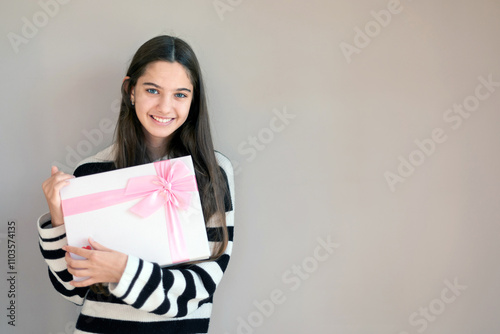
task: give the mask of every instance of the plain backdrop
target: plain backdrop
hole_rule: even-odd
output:
[[[121,83],[134,52],[145,41],[159,34],[170,34],[185,39],[198,55],[206,82],[215,147],[231,159],[236,171],[236,225],[233,258],[216,293],[210,333],[338,333],[343,334],[496,333],[500,331],[499,207],[500,41],[500,1],[361,0],[313,1],[290,0],[122,1],[33,1],[0,2],[0,80],[1,214],[0,237],[1,256],[0,333],[71,333],[79,309],[59,296],[48,281],[47,268],[39,252],[36,219],[48,209],[40,186],[54,164],[71,173],[76,163],[111,144]],[[16,327],[8,326],[7,222],[16,221]]]

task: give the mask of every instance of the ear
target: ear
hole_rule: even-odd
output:
[[[134,87],[128,87],[130,78],[129,76],[125,76],[123,80],[122,85],[124,85],[125,90],[130,92],[131,96],[130,97],[132,101],[134,98]]]

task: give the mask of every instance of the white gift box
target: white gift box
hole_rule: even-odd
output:
[[[85,247],[89,245],[88,241],[89,237],[106,247],[163,266],[190,261],[208,259],[210,252],[205,224],[191,156],[178,158],[70,179],[70,184],[62,188],[60,192],[68,244],[77,247]]]

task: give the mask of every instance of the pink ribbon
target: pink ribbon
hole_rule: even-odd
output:
[[[191,199],[191,192],[198,190],[195,177],[187,166],[180,161],[163,160],[154,163],[157,175],[149,175],[130,178],[125,189],[112,190],[62,200],[62,208],[65,217],[99,209],[129,201],[138,198],[143,198],[129,210],[145,219],[164,206],[167,224],[168,239],[172,263],[184,262],[189,260],[186,245],[177,211],[188,209]]]

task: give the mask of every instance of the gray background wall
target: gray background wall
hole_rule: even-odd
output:
[[[0,332],[5,333],[70,333],[79,310],[53,292],[38,248],[35,220],[47,210],[41,187],[54,163],[70,173],[77,161],[98,151],[111,143],[121,81],[133,53],[145,40],[162,33],[172,34],[189,41],[199,57],[206,79],[216,147],[232,159],[236,168],[236,230],[234,255],[216,296],[211,333],[430,333],[495,333],[499,331],[499,210],[500,68],[499,61],[500,2],[491,0],[467,1],[402,0],[398,3],[384,0],[280,1],[82,1],[44,0],[1,2],[0,16],[1,87],[0,142],[2,155],[0,261],[2,276]],[[16,328],[8,326],[7,223],[16,221],[16,256],[17,264]]]

